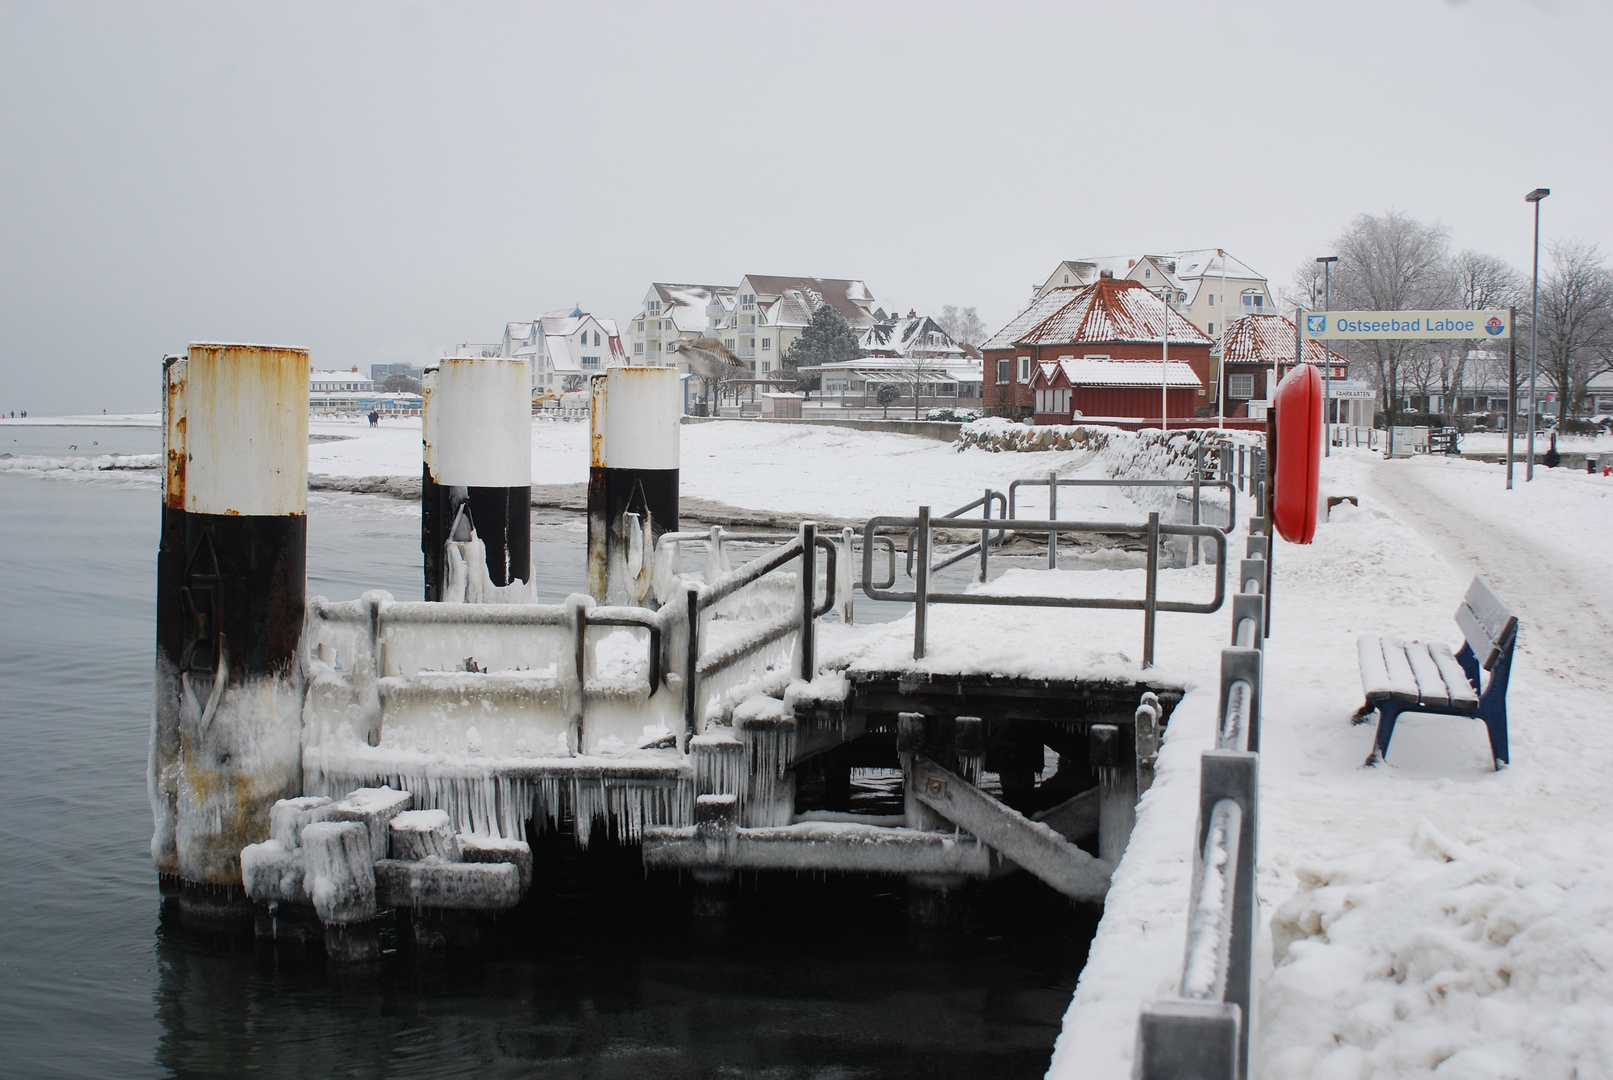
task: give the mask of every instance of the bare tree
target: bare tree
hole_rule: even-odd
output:
[[[914,419],[920,419],[920,400],[926,387],[933,389],[937,381],[946,377],[944,370],[930,358],[912,355],[899,358],[892,376],[904,395],[911,394],[913,399]]]
[[[989,337],[988,328],[978,316],[976,307],[971,306],[959,309],[956,305],[943,305],[940,315],[935,320],[956,342],[977,347]]]
[[[1558,394],[1558,420],[1564,420],[1581,405],[1589,379],[1613,366],[1613,280],[1613,275],[1596,245],[1574,240],[1552,242],[1547,248],[1550,265],[1540,285],[1538,352],[1541,372]]]
[[[1491,310],[1511,307],[1518,302],[1523,277],[1502,259],[1465,248],[1452,259],[1451,267],[1456,293],[1456,306],[1469,310]],[[1487,338],[1432,343],[1434,380],[1443,403],[1447,424],[1455,424],[1458,400],[1465,388],[1469,388],[1470,377],[1476,375],[1480,384],[1493,387],[1492,375],[1497,371],[1505,371],[1505,365],[1497,366],[1496,343]],[[1470,364],[1476,361],[1476,370],[1470,371]]]
[[[1354,219],[1333,244],[1339,259],[1332,272],[1332,307],[1342,309],[1385,311],[1454,308],[1459,292],[1450,256],[1448,230],[1442,225],[1424,223],[1391,209],[1380,215],[1363,214]],[[1432,350],[1426,342],[1393,339],[1341,343],[1352,365],[1376,383],[1388,421],[1393,424],[1404,393],[1413,385],[1421,389],[1435,385],[1427,357]],[[1295,277],[1295,285],[1300,294],[1312,294],[1314,268],[1306,264]]]

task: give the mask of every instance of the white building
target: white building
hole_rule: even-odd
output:
[[[719,335],[726,347],[759,378],[781,371],[782,356],[810,323],[813,314],[822,304],[830,304],[858,333],[870,329],[879,321],[874,314],[874,297],[861,280],[757,275],[745,275],[738,286],[734,311],[720,324]]]
[[[569,312],[553,312],[534,320],[506,323],[502,341],[494,343],[461,343],[455,347],[455,354],[462,356],[521,357],[531,360],[534,397],[558,397],[561,393],[582,388],[587,376],[608,367],[627,364],[627,356],[615,321],[597,317],[576,308]]]
[[[310,373],[310,394],[324,394],[334,392],[351,392],[370,393],[374,391],[374,381],[360,373],[356,366],[348,370],[339,371],[315,370]]]
[[[672,364],[687,374],[687,363],[676,360],[674,345],[680,341],[690,341],[702,337],[717,337],[719,324],[733,311],[737,288],[728,286],[653,283],[645,297],[641,311],[629,324],[627,344],[631,364],[657,366]]]
[[[1043,284],[1033,287],[1033,299],[1038,299],[1053,288],[1091,284],[1105,271],[1115,278],[1137,281],[1156,292],[1169,287],[1174,309],[1201,331],[1218,342],[1226,324],[1246,314],[1277,314],[1266,277],[1220,249],[1200,249],[1183,251],[1077,259],[1062,261]]]

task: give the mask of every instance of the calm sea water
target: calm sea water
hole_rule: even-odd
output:
[[[909,930],[899,889],[883,881],[768,878],[745,883],[732,918],[716,925],[696,920],[675,876],[644,877],[633,849],[592,849],[586,861],[562,846],[539,847],[539,886],[472,954],[438,961],[389,945],[379,970],[357,975],[325,962],[322,953],[184,933],[164,917],[147,851],[151,823],[143,784],[149,719],[158,498],[154,473],[53,479],[0,472],[0,919],[0,1076],[708,1077],[1034,1077],[1043,1074],[1096,921],[1032,882],[1008,880],[978,895],[961,928],[937,934]],[[419,596],[418,512],[404,503],[364,496],[310,500],[309,590],[342,599],[379,586],[409,599]],[[21,453],[61,453],[88,438],[98,452],[153,453],[157,433],[135,429],[0,429]],[[535,535],[540,593],[552,600],[578,588],[582,562],[581,533],[554,528]]]

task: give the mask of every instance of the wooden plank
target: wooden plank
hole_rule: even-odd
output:
[[[1485,670],[1491,669],[1508,641],[1516,631],[1517,619],[1481,577],[1475,577],[1455,615],[1455,620]]]
[[[1382,641],[1383,656],[1389,679],[1392,694],[1398,699],[1415,702],[1419,700],[1416,679],[1407,657],[1404,643],[1396,639],[1385,637]]]
[[[1358,652],[1362,681],[1366,699],[1370,702],[1391,699],[1413,702],[1418,700],[1416,683],[1399,642],[1376,635],[1364,635],[1358,639]],[[1398,667],[1390,666],[1398,658]]]
[[[1097,833],[1099,829],[1099,814],[1100,788],[1094,787],[1052,807],[1034,814],[1032,820],[1045,823],[1071,841],[1077,841]]]
[[[1420,704],[1449,706],[1451,698],[1438,664],[1431,655],[1427,644],[1420,642],[1410,642],[1403,649],[1417,685]]]
[[[1077,900],[1100,901],[1105,897],[1113,867],[1070,843],[1046,824],[1033,822],[927,758],[916,756],[912,772],[918,800],[1065,895]]]
[[[1478,696],[1448,645],[1442,642],[1435,642],[1428,646],[1431,656],[1437,665],[1449,691],[1452,705],[1464,708],[1477,708]]]

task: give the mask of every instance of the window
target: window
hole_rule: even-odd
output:
[[[593,345],[596,347],[600,346],[600,335],[598,331],[593,332]]]
[[[1215,294],[1211,293],[1208,296],[1208,303],[1211,307],[1215,305]]]
[[[1028,383],[1030,379],[1031,359],[1028,355],[1019,357],[1019,376],[1018,381],[1022,383]]]
[[[1035,390],[1035,411],[1040,413],[1050,411],[1050,408],[1046,401],[1047,395],[1047,391],[1041,390]]]
[[[581,359],[581,366],[585,368],[597,368],[599,365],[599,357],[595,356],[583,356]]]
[[[731,338],[726,338],[724,342],[725,347],[731,351],[735,348],[735,339]]]
[[[771,371],[771,365],[770,361],[765,361],[765,359],[762,363],[762,371],[766,373]]]
[[[1151,279],[1151,269],[1145,268],[1145,278]]]
[[[637,356],[643,354],[644,350],[643,343],[634,343],[634,352]]]
[[[1237,399],[1253,399],[1253,374],[1230,374],[1228,396]]]
[[[1207,328],[1206,333],[1210,335],[1215,335],[1215,323],[1212,321],[1207,323]]]
[[[1063,278],[1063,283],[1067,285],[1070,281],[1070,277],[1069,274],[1065,274]]]
[[[767,337],[763,337],[761,340],[761,347],[764,351],[770,349],[770,345],[771,339]]]
[[[1008,384],[1011,380],[1011,361],[1007,359],[999,359],[997,363],[996,384]]]
[[[661,303],[658,301],[651,301],[648,305],[648,313],[652,316],[659,316],[661,309]]]
[[[1263,307],[1263,295],[1256,292],[1246,292],[1242,296],[1244,306],[1259,309]]]

